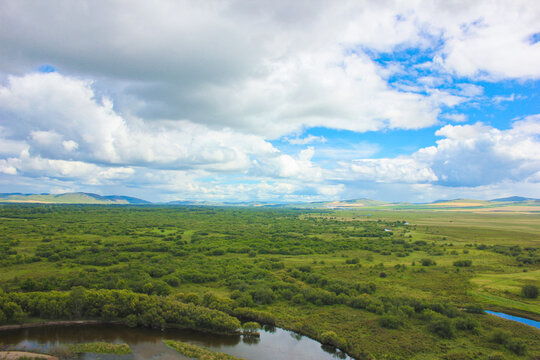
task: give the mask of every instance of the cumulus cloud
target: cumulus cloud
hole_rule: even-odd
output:
[[[344,175],[345,179],[351,179],[365,181],[365,180],[390,183],[393,182],[417,183],[433,182],[439,180],[427,163],[418,162],[415,158],[399,157],[397,158],[371,159],[356,160],[351,163],[342,163],[343,167],[341,171]]]
[[[476,187],[505,182],[537,182],[540,169],[540,115],[533,115],[514,122],[509,130],[500,130],[481,123],[470,125],[447,125],[436,131],[436,135],[442,138],[433,146],[423,148],[409,156],[401,156],[396,158],[364,159],[341,163],[341,167],[337,173],[339,179],[393,183],[431,184],[452,187]]]
[[[527,183],[539,181],[537,116],[516,120],[509,129],[501,130],[481,122],[470,126],[464,107],[487,97],[478,81],[540,80],[540,43],[535,40],[540,30],[540,5],[526,0],[503,2],[391,1],[387,2],[269,1],[130,1],[56,1],[53,6],[41,2],[7,0],[0,3],[0,172],[13,182],[35,186],[38,178],[52,189],[78,189],[80,184],[99,187],[129,183],[149,193],[154,186],[165,196],[201,194],[209,198],[240,197],[298,199],[345,196],[351,188],[361,193],[358,184],[377,183],[389,193],[423,188],[478,188],[506,182]],[[444,126],[435,133],[441,138],[432,146],[398,157],[373,158],[384,146],[365,141],[336,149],[325,136],[305,135],[308,129],[316,127],[364,133],[398,130],[417,130],[438,126],[443,119],[462,124]],[[269,141],[279,139],[294,146],[295,153],[280,150]],[[513,95],[493,97],[495,105],[521,97]]]
[[[423,94],[387,86],[387,79],[400,70],[394,65],[383,66],[373,61],[368,54],[407,47],[429,49],[442,40],[440,50],[435,55],[442,67],[453,73],[472,77],[480,73],[496,77],[538,78],[538,45],[529,42],[525,33],[535,26],[540,10],[529,3],[526,11],[513,3],[501,3],[495,7],[489,2],[462,4],[439,2],[431,4],[400,3],[313,2],[292,6],[285,1],[261,2],[242,1],[222,2],[159,2],[158,6],[135,0],[127,8],[120,2],[65,3],[54,7],[27,1],[2,1],[0,43],[3,59],[3,71],[20,74],[40,66],[44,58],[64,72],[82,74],[96,80],[96,86],[110,93],[121,112],[135,112],[142,118],[183,119],[217,128],[226,127],[276,138],[307,127],[322,126],[359,131],[370,131],[388,128],[415,129],[435,125],[440,106],[453,106],[463,101],[462,96],[478,93],[476,85],[465,84],[460,96],[433,90]],[[504,47],[498,43],[501,33],[506,34]],[[431,87],[437,84],[423,81]],[[517,30],[504,32],[510,27]]]
[[[136,117],[124,117],[115,111],[110,100],[97,97],[89,82],[55,73],[34,73],[20,77],[10,77],[6,86],[0,88],[0,108],[6,121],[12,124],[8,138],[3,140],[7,147],[0,151],[5,157],[19,149],[19,156],[2,160],[4,172],[9,173],[19,172],[59,177],[81,177],[92,173],[99,178],[108,178],[118,175],[132,175],[122,169],[135,166],[162,169],[198,169],[220,173],[237,172],[246,174],[253,173],[265,176],[319,180],[321,176],[320,169],[311,162],[313,148],[302,150],[297,157],[282,153],[259,136],[236,132],[230,129],[215,130],[189,121],[170,121],[148,122]],[[106,170],[100,170],[103,165],[109,166]]]

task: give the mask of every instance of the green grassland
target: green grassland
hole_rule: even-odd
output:
[[[114,344],[103,342],[94,342],[92,343],[81,343],[70,346],[68,349],[74,353],[85,353],[108,354],[114,354],[121,355],[130,354],[131,352],[129,345],[125,344]]]
[[[0,323],[29,321],[33,318],[98,318],[124,321],[127,325],[161,327],[170,323],[217,332],[234,332],[241,323],[235,318],[273,324],[300,332],[342,349],[358,359],[533,359],[540,351],[540,331],[531,327],[476,312],[480,308],[505,311],[540,320],[540,300],[524,298],[520,292],[524,285],[540,286],[540,214],[517,212],[478,212],[474,209],[388,208],[384,206],[343,210],[236,208],[161,206],[22,205],[0,205]],[[506,330],[505,342],[497,341],[495,334]],[[222,320],[211,322],[205,319],[218,317]]]

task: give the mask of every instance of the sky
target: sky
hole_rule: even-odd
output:
[[[177,200],[294,202],[365,198],[387,201],[427,202],[442,199],[466,198],[487,199],[515,195],[540,198],[540,2],[534,0],[488,1],[318,1],[246,0],[192,1],[56,0],[46,1],[6,0],[0,1],[0,192],[45,193],[88,192],[134,196],[153,201]]]

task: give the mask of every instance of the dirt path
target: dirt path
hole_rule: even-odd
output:
[[[22,358],[30,359],[35,360],[39,359],[40,360],[58,360],[58,358],[53,356],[34,353],[17,351],[0,351],[0,360],[16,360]]]

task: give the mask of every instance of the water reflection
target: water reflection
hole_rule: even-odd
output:
[[[290,332],[290,336],[294,339],[298,341],[302,340],[303,337],[304,336],[298,333]]]
[[[173,329],[162,331],[143,328],[130,328],[120,325],[77,325],[75,326],[45,327],[13,330],[0,332],[0,347],[8,347],[12,349],[25,349],[29,351],[50,352],[56,347],[70,343],[104,341],[114,343],[127,343],[131,348],[133,353],[128,355],[106,355],[86,354],[80,359],[87,360],[140,360],[145,359],[170,360],[187,359],[165,345],[161,340],[166,339],[178,340],[209,348],[213,350],[227,353],[245,359],[269,360],[282,359],[313,360],[351,359],[337,349],[325,346],[307,337],[275,327],[264,326],[260,333],[260,338],[254,337],[229,336],[217,335],[192,331]]]
[[[275,333],[276,329],[276,327],[272,325],[263,325],[263,327],[262,327],[264,331],[271,333]]]
[[[321,349],[330,354],[334,355],[335,358],[343,359],[347,359],[347,354],[338,349],[334,346],[330,345],[323,345],[325,344],[321,345]]]
[[[249,336],[244,336],[242,342],[249,345],[256,345],[260,343],[260,339],[259,337]]]

